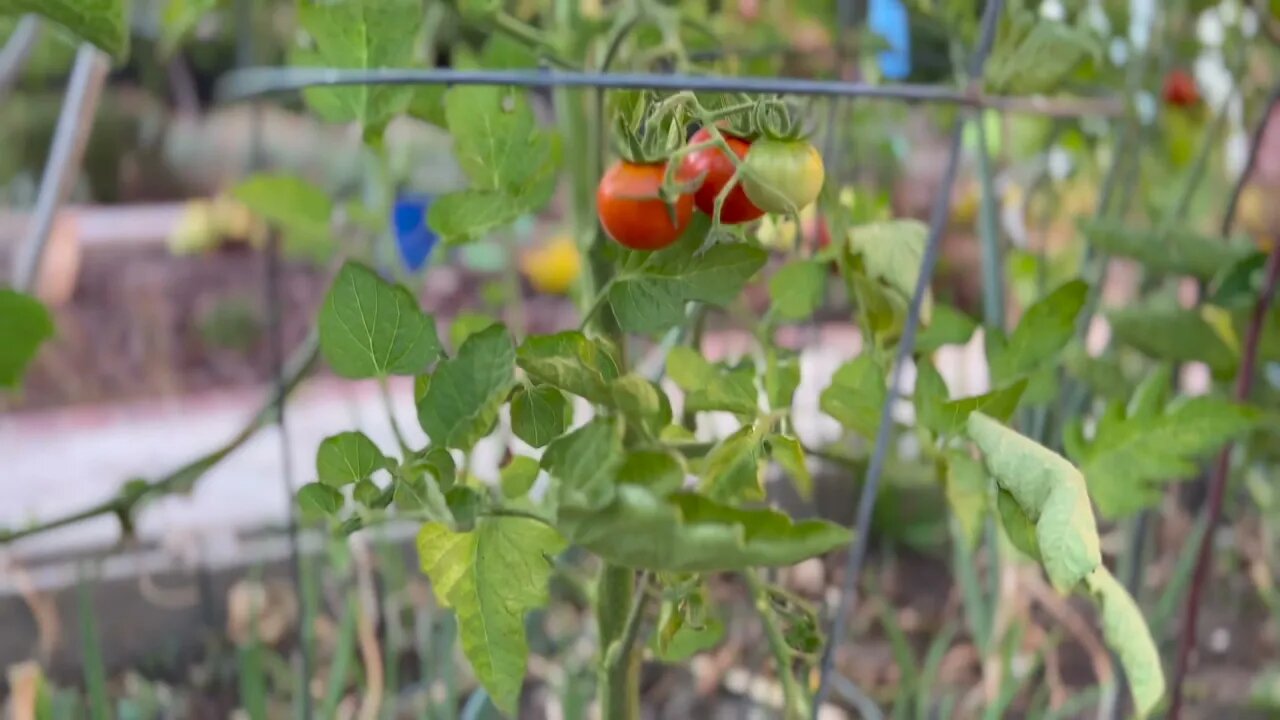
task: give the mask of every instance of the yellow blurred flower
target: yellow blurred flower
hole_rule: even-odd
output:
[[[540,247],[532,250],[525,254],[521,263],[521,269],[533,288],[540,292],[552,294],[563,294],[568,292],[580,275],[582,268],[582,259],[580,251],[572,238],[566,235],[561,235],[553,238]]]

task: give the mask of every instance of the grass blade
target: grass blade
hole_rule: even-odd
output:
[[[327,690],[321,710],[321,718],[336,718],[338,706],[344,695],[355,654],[357,599],[352,591],[345,600],[339,627],[339,632],[327,682]]]
[[[106,683],[106,668],[97,628],[91,588],[88,580],[82,572],[79,583],[77,608],[81,638],[82,655],[84,666],[84,678],[89,704],[89,717],[95,720],[110,720],[112,716]]]

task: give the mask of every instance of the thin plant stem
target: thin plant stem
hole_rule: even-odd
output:
[[[809,711],[806,705],[806,699],[792,668],[792,654],[779,625],[777,615],[770,603],[767,594],[767,589],[755,569],[746,569],[742,574],[748,586],[755,608],[760,615],[770,652],[773,657],[783,693],[784,720],[795,720],[806,717]]]
[[[829,691],[829,676],[833,670],[835,650],[843,641],[849,616],[855,612],[857,603],[857,583],[869,546],[871,519],[894,425],[892,412],[894,403],[890,401],[882,405],[880,423],[856,512],[854,542],[848,556],[843,586],[831,625],[822,659],[819,684],[811,715],[815,720]],[[951,192],[956,180],[966,118],[957,118],[951,133],[949,156],[932,209],[929,233],[891,374],[889,397],[898,395],[904,369],[912,355],[925,295],[930,284],[937,261],[942,237],[950,212]],[[970,62],[969,78],[979,78],[994,41],[996,26],[1003,7],[1003,0],[989,0],[984,8],[981,37]]]

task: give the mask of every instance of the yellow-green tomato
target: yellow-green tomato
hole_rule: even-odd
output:
[[[745,160],[747,171],[742,183],[748,198],[758,207],[767,212],[776,214],[797,212],[815,201],[823,186],[825,175],[823,162],[817,150],[807,140],[781,140],[762,138],[753,142]]]

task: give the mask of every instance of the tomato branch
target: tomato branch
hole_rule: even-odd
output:
[[[251,420],[223,445],[163,476],[151,481],[134,481],[125,484],[115,496],[88,507],[36,525],[8,532],[0,531],[0,545],[8,544],[21,539],[82,522],[99,516],[114,515],[118,517],[125,532],[131,531],[133,514],[142,502],[164,495],[189,491],[202,476],[254,436],[257,431],[274,420],[277,390],[273,386]],[[286,364],[281,391],[286,395],[292,392],[313,366],[319,351],[318,334],[311,333]]]

